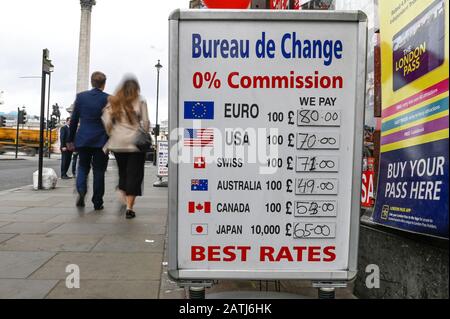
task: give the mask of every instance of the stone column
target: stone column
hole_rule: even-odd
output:
[[[92,6],[96,4],[96,0],[80,0],[81,8],[80,36],[79,41],[78,67],[76,92],[78,93],[90,89],[89,81],[90,73],[89,75],[90,59],[90,48],[91,26],[91,16]]]

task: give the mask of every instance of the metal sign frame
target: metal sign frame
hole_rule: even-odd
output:
[[[179,35],[180,21],[274,21],[353,22],[358,25],[358,42],[356,46],[359,53],[357,59],[356,73],[355,120],[352,189],[348,265],[348,269],[320,271],[268,270],[231,270],[191,269],[178,269],[178,164],[173,161],[169,160],[169,214],[168,237],[169,256],[168,273],[171,278],[178,281],[201,282],[218,279],[245,279],[249,280],[288,279],[298,279],[322,281],[350,281],[357,275],[357,260],[360,218],[361,171],[362,167],[364,115],[365,103],[367,40],[367,17],[362,11],[283,11],[261,10],[182,10],[178,9],[173,11],[169,18],[169,132],[176,130],[179,126]],[[176,144],[180,141],[171,138],[169,140],[169,153],[177,152]]]

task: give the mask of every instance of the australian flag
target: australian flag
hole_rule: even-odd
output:
[[[204,102],[198,101],[185,101],[184,104],[184,119],[193,119],[208,120],[214,119],[214,102],[202,101]]]
[[[192,179],[191,182],[191,191],[208,191],[208,180],[206,179]]]

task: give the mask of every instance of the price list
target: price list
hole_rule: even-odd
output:
[[[355,135],[357,131],[356,93],[357,26],[343,22],[331,35],[323,23],[311,22],[303,25],[301,35],[296,33],[297,39],[307,37],[339,44],[340,54],[335,53],[333,62],[326,63],[324,54],[292,61],[286,58],[286,50],[296,50],[293,30],[299,30],[299,22],[270,22],[272,32],[261,32],[261,23],[243,20],[238,26],[222,21],[187,21],[179,30],[179,70],[177,168],[177,266],[187,274],[220,277],[246,277],[249,270],[257,272],[262,276],[274,278],[273,272],[282,271],[288,273],[325,271],[340,271],[348,268],[352,200],[354,196]],[[243,26],[248,40],[248,57],[245,57],[245,41],[239,41],[238,36]],[[230,57],[233,45],[237,51],[235,59]],[[270,57],[271,40],[274,44],[273,58]],[[291,48],[285,39],[291,39]]]

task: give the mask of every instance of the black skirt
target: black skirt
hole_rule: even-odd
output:
[[[145,153],[139,152],[132,152],[126,153],[114,152],[119,171],[119,189],[126,193],[126,195],[135,196],[142,196],[142,187],[144,176],[145,157]]]

